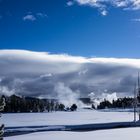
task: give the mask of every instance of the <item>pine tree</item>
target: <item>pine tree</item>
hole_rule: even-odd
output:
[[[76,103],[75,105],[74,103],[70,108],[71,111],[76,111],[77,107]]]

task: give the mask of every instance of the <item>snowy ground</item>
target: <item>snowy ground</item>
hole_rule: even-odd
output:
[[[3,116],[1,120],[5,125],[6,127],[13,126],[22,126],[43,125],[67,125],[84,124],[103,123],[112,122],[121,122],[132,121],[133,119],[133,112],[120,112],[120,109],[117,113],[117,111],[104,111],[86,110],[78,110],[80,111],[72,112],[62,112],[44,113],[19,113],[3,114]]]
[[[2,118],[2,120],[4,123],[6,127],[11,126],[33,126],[39,125],[37,126],[44,125],[65,125],[86,124],[102,123],[113,122],[122,122],[133,121],[133,112],[128,111],[128,110],[123,112],[120,110],[115,111],[113,110],[100,111],[90,110],[80,110],[76,112],[63,112],[43,113],[29,113],[9,114],[4,114]],[[85,140],[85,138],[89,140],[93,139],[96,140],[123,140],[127,138],[127,140],[130,140],[134,138],[136,140],[140,139],[140,128],[124,128],[122,129],[118,129],[102,130],[86,132],[68,132],[64,131],[48,132],[40,132],[23,135],[9,137],[3,138],[6,140],[16,140],[14,139],[23,140],[39,140],[40,138],[44,139],[53,140],[74,140],[79,138],[81,140]]]
[[[139,140],[140,138],[140,128],[126,128],[124,129],[103,130],[98,131],[82,132],[65,132],[59,131],[55,132],[51,132],[33,133],[25,135],[16,136],[10,137],[5,138],[5,140],[40,140],[38,139],[47,140],[78,140],[76,139],[83,140],[101,140],[132,140],[132,139]]]

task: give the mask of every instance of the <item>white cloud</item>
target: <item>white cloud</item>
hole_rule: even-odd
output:
[[[23,17],[24,22],[25,21],[28,21],[26,20],[31,21],[35,21],[36,19],[36,17],[34,15],[30,14],[29,14]]]
[[[48,52],[37,52],[25,50],[0,50],[0,57],[1,59],[4,55],[6,57],[7,55],[7,59],[11,59],[12,62],[12,59],[18,59],[16,58],[26,61],[33,61],[46,63],[50,62],[67,63],[74,63],[78,64],[89,63],[99,63],[112,64],[132,66],[135,67],[140,68],[140,59],[121,58],[110,58],[98,57],[88,58],[80,56],[73,56],[66,54],[52,54]]]
[[[104,16],[105,16],[109,13],[105,10],[104,10],[100,12],[102,13],[101,14]]]
[[[94,8],[96,8],[100,11],[102,15],[107,15],[107,12],[108,6],[111,6],[115,8],[122,8],[124,10],[140,10],[140,0],[72,0],[78,3],[80,5],[85,5],[90,6]]]
[[[76,0],[79,4],[83,5],[87,4],[93,6],[94,5],[99,1],[97,0]]]
[[[47,60],[52,61],[61,62],[65,62],[80,63],[89,62],[89,60],[87,59],[84,58],[86,57],[78,56],[73,56],[66,54],[51,54],[48,52],[37,52],[25,50],[0,50],[0,57],[4,55],[8,55],[14,58],[17,57],[21,58],[22,59],[33,60],[37,61],[35,60],[47,62]]]
[[[90,61],[98,63],[110,64],[114,64],[121,65],[130,66],[138,68],[140,68],[140,59],[136,59],[122,58],[90,58]]]
[[[67,4],[67,6],[71,6],[75,3],[72,1],[68,1]]]
[[[132,9],[135,10],[139,10],[140,8],[140,0],[131,0],[132,2]]]

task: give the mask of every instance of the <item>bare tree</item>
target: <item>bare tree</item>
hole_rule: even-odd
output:
[[[5,104],[5,97],[3,95],[0,100],[0,112],[4,110]],[[0,127],[0,140],[3,140],[4,129],[4,125],[3,123]],[[1,118],[1,113],[0,116]]]

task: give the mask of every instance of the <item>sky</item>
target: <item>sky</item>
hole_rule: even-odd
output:
[[[19,0],[0,0],[0,49],[17,49],[37,51],[41,51],[55,53],[64,53],[74,55],[89,57],[95,56],[96,57],[108,57],[139,58],[140,44],[140,0]]]
[[[140,0],[19,0],[0,0],[0,94],[10,95],[14,94],[28,96],[33,96],[43,98],[60,98],[64,100],[73,100],[80,97],[90,97],[91,95],[99,97],[105,96],[109,94],[116,97],[125,96],[133,96],[134,89],[140,69],[140,46]]]

